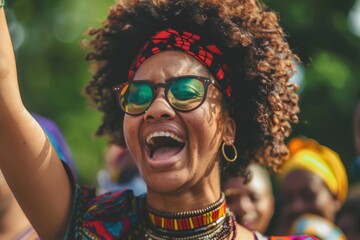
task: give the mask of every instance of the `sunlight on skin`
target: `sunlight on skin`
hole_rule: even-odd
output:
[[[214,202],[220,197],[219,170],[219,160],[218,150],[224,137],[234,140],[235,129],[225,132],[228,116],[222,113],[219,103],[221,100],[219,91],[211,84],[208,90],[208,97],[200,107],[192,111],[183,113],[173,109],[164,98],[164,89],[158,89],[156,98],[146,113],[140,116],[125,115],[124,122],[124,133],[128,148],[133,155],[143,177],[148,185],[148,202],[153,208],[171,212],[190,209],[187,203],[191,203],[191,209],[202,208]],[[153,56],[148,59],[138,68],[134,80],[148,79],[158,83],[175,76],[189,75],[210,76],[206,69],[196,60],[184,53],[173,51],[167,51]],[[186,143],[177,160],[167,168],[154,170],[147,159],[147,153],[143,151],[144,145],[141,137],[145,130],[161,125],[161,129],[166,128],[176,129],[176,132]],[[235,128],[231,124],[227,127]],[[132,137],[139,135],[139,139]],[[202,161],[208,158],[208,162]]]

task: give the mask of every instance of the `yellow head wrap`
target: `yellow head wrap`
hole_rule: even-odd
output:
[[[320,177],[329,189],[338,199],[342,204],[347,196],[348,188],[348,181],[346,172],[343,164],[338,154],[327,147],[321,145],[314,140],[305,138],[294,138],[289,142],[288,146],[290,153],[290,157],[281,170],[280,177],[283,179],[287,174],[293,170],[300,169],[308,171],[315,174]]]

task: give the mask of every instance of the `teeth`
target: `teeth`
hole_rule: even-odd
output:
[[[161,131],[162,132],[155,132],[149,135],[146,139],[147,144],[154,144],[153,139],[155,137],[169,137],[181,143],[183,143],[183,140],[182,140],[178,137],[173,134],[173,133]]]

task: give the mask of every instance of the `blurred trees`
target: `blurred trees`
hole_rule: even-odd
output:
[[[81,48],[81,41],[87,37],[86,32],[89,26],[99,26],[106,15],[109,5],[114,2],[110,0],[95,1],[91,0],[72,0],[52,1],[34,0],[30,1],[24,0],[8,0],[7,5],[7,13],[17,58],[19,79],[24,103],[29,110],[53,119],[57,122],[70,146],[78,168],[80,181],[93,184],[95,179],[95,174],[102,164],[103,152],[105,144],[105,139],[94,140],[93,135],[100,121],[100,116],[96,110],[89,107],[88,101],[83,97],[82,89],[90,78],[90,74],[88,70],[88,64],[85,60],[86,49]]]
[[[90,0],[65,0],[61,1],[25,0],[9,0],[7,12],[17,56],[19,78],[25,104],[30,110],[53,119],[58,123],[70,145],[79,171],[80,181],[87,183],[94,183],[94,177],[101,164],[105,139],[93,140],[92,135],[100,121],[98,112],[88,107],[88,103],[82,95],[81,90],[90,78],[88,64],[84,59],[86,51],[80,47],[88,26],[99,26],[113,0],[94,1]],[[301,106],[300,124],[295,126],[293,136],[303,135],[317,139],[321,143],[338,152],[348,167],[355,156],[352,133],[352,114],[356,93],[360,87],[360,39],[349,30],[348,19],[349,13],[356,0],[337,1],[333,0],[299,0],[283,1],[265,0],[266,4],[279,13],[280,19],[292,48],[300,57],[302,61],[300,75],[303,79],[300,96]]]
[[[294,129],[293,135],[303,135],[317,139],[320,143],[329,147],[338,152],[346,164],[349,175],[353,175],[350,168],[355,156],[352,131],[353,125],[352,118],[356,95],[360,90],[360,37],[350,31],[348,17],[351,10],[356,3],[356,0],[339,1],[333,0],[307,0],[273,1],[268,0],[267,4],[280,14],[281,23],[288,35],[288,39],[291,47],[298,54],[302,61],[303,77],[304,81],[300,95],[300,104],[301,108],[300,123]]]

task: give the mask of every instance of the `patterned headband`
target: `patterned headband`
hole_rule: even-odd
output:
[[[135,72],[144,61],[155,54],[165,51],[172,50],[180,50],[192,56],[206,67],[215,77],[227,96],[231,98],[232,93],[229,78],[225,77],[228,72],[229,74],[229,68],[227,64],[222,63],[222,53],[216,45],[208,45],[204,46],[200,45],[200,41],[201,37],[192,33],[184,31],[180,32],[170,28],[159,32],[158,32],[143,46],[130,67],[128,78],[129,80],[133,79]]]

